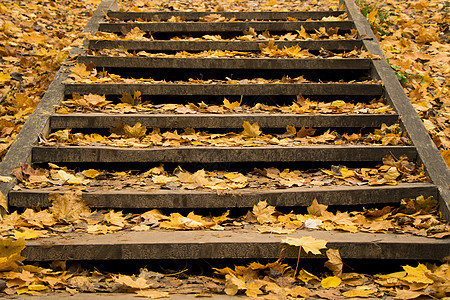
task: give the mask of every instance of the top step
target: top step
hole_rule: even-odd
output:
[[[220,16],[221,18],[240,20],[250,20],[254,19],[259,20],[286,20],[289,18],[300,20],[309,20],[307,19],[318,20],[328,17],[337,17],[345,14],[345,11],[301,11],[295,12],[291,11],[287,12],[270,11],[260,12],[206,12],[165,11],[143,12],[130,12],[110,11],[106,13],[108,17],[126,21],[139,19],[152,21],[166,21],[172,17],[178,17],[187,21],[197,21],[201,18],[216,17]]]
[[[241,32],[252,28],[256,31],[263,31],[268,30],[271,32],[283,32],[300,30],[303,27],[306,31],[311,32],[317,30],[321,27],[327,28],[338,28],[343,31],[349,31],[355,28],[353,21],[288,21],[284,22],[260,21],[232,22],[225,22],[220,22],[139,22],[127,23],[123,22],[117,23],[99,23],[99,31],[119,33],[123,31],[123,28],[127,26],[132,27],[137,27],[141,30],[148,32],[171,33],[182,33],[225,32],[229,33],[234,32]]]

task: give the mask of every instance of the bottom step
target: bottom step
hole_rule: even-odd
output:
[[[327,248],[339,249],[342,258],[369,259],[395,259],[399,260],[408,259],[438,260],[450,255],[450,239],[436,239],[414,236],[407,234],[396,234],[348,233],[333,231],[320,231],[300,230],[288,235],[262,234],[244,230],[234,231],[214,231],[210,230],[184,231],[153,230],[142,232],[125,231],[104,235],[96,235],[84,233],[73,233],[65,234],[55,237],[43,238],[27,242],[22,255],[31,261],[76,260],[163,259],[239,259],[278,258],[282,249],[287,247],[286,258],[296,258],[298,254],[298,248],[283,244],[282,240],[287,237],[296,238],[311,236],[317,239],[323,239],[328,241]]]

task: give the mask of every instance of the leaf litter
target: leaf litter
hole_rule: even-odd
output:
[[[180,133],[176,130],[162,131],[156,126],[147,135],[147,128],[138,122],[132,126],[120,122],[114,127],[110,128],[110,136],[102,135],[97,133],[85,134],[79,132],[71,134],[71,129],[58,130],[46,137],[41,138],[39,145],[44,146],[102,146],[143,148],[154,147],[181,147],[186,146],[209,147],[250,147],[273,146],[295,147],[308,145],[327,144],[343,145],[347,144],[368,145],[407,145],[411,143],[397,124],[389,126],[383,124],[381,128],[365,134],[359,133],[339,133],[329,129],[322,133],[316,134],[317,129],[301,127],[297,130],[294,126],[287,125],[285,134],[263,134],[257,122],[252,124],[245,120],[242,126],[244,130],[240,132],[212,133],[201,131],[196,131],[192,128],[186,128]]]
[[[287,235],[297,230],[334,230],[350,232],[393,233],[406,233],[433,238],[444,238],[450,234],[450,224],[439,217],[436,199],[420,196],[415,199],[403,199],[399,207],[389,207],[347,212],[330,212],[327,205],[320,204],[316,199],[307,208],[307,214],[282,213],[265,201],[259,201],[245,216],[231,217],[228,210],[218,216],[201,216],[192,212],[185,216],[178,213],[167,215],[155,209],[139,214],[124,214],[120,211],[92,211],[80,190],[49,194],[51,205],[48,209],[27,209],[21,214],[16,212],[3,216],[0,225],[0,276],[6,283],[3,294],[35,294],[62,291],[72,294],[80,292],[134,292],[138,296],[153,298],[162,298],[174,293],[181,294],[209,294],[224,293],[231,295],[242,293],[250,297],[260,296],[266,299],[287,299],[291,296],[337,298],[395,296],[399,299],[410,299],[423,295],[430,295],[437,298],[448,296],[448,281],[450,270],[447,263],[437,266],[433,265],[403,266],[404,271],[390,274],[369,275],[343,272],[343,262],[337,249],[327,249],[325,267],[331,271],[313,274],[299,267],[301,252],[323,255],[322,249],[326,248],[327,241],[308,236],[301,238],[292,238]],[[179,278],[150,271],[144,268],[136,275],[112,274],[67,267],[65,262],[55,261],[47,268],[24,264],[20,253],[25,247],[24,240],[41,238],[74,232],[94,234],[105,234],[126,230],[138,231],[161,230],[202,230],[206,229],[223,231],[244,229],[285,236],[282,242],[291,247],[298,247],[299,259],[295,271],[280,259],[272,263],[262,264],[255,262],[248,265],[215,270],[219,277],[195,276],[186,275],[184,270]],[[83,171],[85,179],[74,175],[69,170],[52,165],[53,176],[64,181],[74,180],[78,185],[87,179],[105,176],[107,172],[91,169]],[[35,170],[26,164],[13,173],[23,181],[33,178],[42,178],[45,171],[41,169]],[[151,174],[164,174],[164,169],[160,166],[145,173]],[[392,157],[386,157],[385,162],[399,166],[406,161],[394,161]],[[233,173],[224,176],[233,179],[241,177]],[[185,177],[186,173],[179,168],[178,176]],[[276,170],[270,170],[267,175],[277,174]],[[314,220],[317,226],[310,227]]]
[[[399,299],[412,299],[422,296],[441,298],[448,296],[449,266],[447,262],[439,266],[419,264],[415,267],[405,265],[402,271],[390,274],[370,276],[353,273],[344,273],[340,277],[332,270],[333,276],[322,274],[314,275],[302,269],[297,277],[292,279],[292,269],[279,261],[265,265],[254,263],[247,266],[240,266],[222,272],[226,277],[229,292],[238,292],[270,299],[285,299],[289,297],[304,297],[313,296],[329,298],[350,297],[371,297],[394,296]],[[128,291],[143,287],[138,293],[146,297],[153,298],[167,297],[167,293],[181,292],[172,287],[180,279],[152,273],[144,270],[138,275],[125,278],[118,275],[103,274],[97,271],[75,271],[65,266],[65,262],[54,262],[51,269],[21,264],[20,251],[24,248],[23,238],[16,241],[10,239],[2,240],[0,244],[0,260],[5,271],[0,273],[9,286],[2,291],[8,294],[38,294],[42,291],[57,290],[65,290],[70,293],[85,291],[110,291],[114,289]],[[447,86],[436,75],[435,70],[445,78],[445,72],[439,73],[447,64],[440,62],[427,69],[431,77],[423,76],[425,84],[433,77],[432,84],[425,86],[414,81],[414,89],[408,89],[407,93],[416,99],[426,100],[414,103],[438,146],[442,149],[447,149],[445,142],[448,119],[446,112],[445,98]],[[281,0],[259,1],[247,1],[246,6],[240,1],[229,2],[219,1],[219,5],[201,1],[174,2],[169,5],[162,1],[126,0],[129,5],[127,9],[137,11],[152,8],[181,10],[187,7],[191,9],[210,10],[240,9],[244,7],[252,7],[262,10],[274,10],[287,9],[300,10],[318,1],[305,1],[300,5]],[[397,18],[403,26],[409,27],[408,18],[420,23],[417,17],[421,11],[440,13],[446,12],[441,1],[412,1],[408,2],[390,1],[389,3]],[[431,59],[442,59],[436,53],[445,53],[445,44],[441,37],[436,38],[434,33],[419,28],[418,33],[408,37],[410,46],[417,42],[429,48]],[[200,283],[202,287],[194,291],[191,287],[190,293],[204,294],[227,291],[223,279],[198,277],[190,279],[189,284]],[[20,121],[2,124],[2,133],[8,143],[19,129],[24,117],[30,112],[18,109],[19,114],[13,116]],[[8,69],[7,73],[0,73],[0,83],[6,83],[2,88],[7,88],[11,79],[19,77]],[[26,107],[26,98],[21,95],[8,94],[19,107]],[[408,202],[407,208],[425,207],[420,203],[427,202],[421,199]],[[72,22],[70,26],[82,26],[83,22],[78,22],[83,14],[76,14],[77,22]],[[435,22],[436,18],[423,14],[426,21]],[[2,114],[2,122],[10,120],[12,113],[8,113],[6,118]],[[428,59],[416,59],[415,63],[426,64]],[[116,225],[119,218],[114,215],[109,217]],[[434,96],[430,106],[427,102],[430,94]],[[10,6],[14,12],[23,5]],[[407,57],[401,51],[395,58]],[[31,40],[40,40],[35,35],[30,34]],[[4,12],[8,5],[1,5],[0,9]],[[8,146],[2,141],[3,153]],[[329,277],[338,277],[342,281],[336,286],[337,279]],[[1,16],[12,16],[8,11]],[[397,28],[390,32],[403,32]],[[33,78],[30,82],[43,82]],[[145,284],[137,278],[145,278]],[[432,111],[438,111],[437,118]],[[5,249],[15,249],[6,253]],[[14,61],[15,69],[19,65]],[[324,289],[323,285],[332,286]],[[421,94],[422,98],[413,96]],[[41,8],[33,11],[41,12]],[[161,282],[168,283],[165,287]],[[416,218],[412,216],[411,223]],[[157,280],[157,285],[151,280]],[[427,41],[434,38],[434,42]],[[91,171],[90,176],[96,173]],[[434,30],[433,25],[429,29]],[[111,283],[115,284],[111,289]]]
[[[129,113],[138,113],[143,112],[153,114],[199,114],[208,113],[212,114],[251,113],[258,113],[271,114],[275,113],[298,114],[393,114],[395,113],[390,106],[384,103],[383,99],[373,99],[368,103],[352,101],[336,100],[326,102],[311,100],[298,95],[291,105],[273,105],[261,103],[257,103],[252,106],[243,103],[243,95],[240,101],[231,101],[225,98],[221,104],[208,104],[204,102],[181,104],[172,103],[152,104],[151,101],[143,101],[141,95],[141,91],[135,91],[132,95],[126,92],[122,94],[119,103],[115,103],[106,99],[105,95],[93,95],[95,94],[81,95],[78,93],[73,93],[72,98],[62,101],[61,105],[56,107],[56,113],[63,114],[78,112],[91,112],[114,113],[120,114]]]

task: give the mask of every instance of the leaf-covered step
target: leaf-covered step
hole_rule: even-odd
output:
[[[173,17],[178,17],[187,21],[198,21],[201,17],[205,22],[212,19],[225,18],[230,19],[234,18],[237,20],[249,20],[253,19],[262,20],[288,20],[288,18],[294,18],[300,20],[312,19],[317,20],[328,17],[338,17],[346,13],[343,11],[279,11],[270,11],[258,12],[254,11],[218,12],[212,12],[166,11],[142,12],[133,12],[111,11],[107,11],[107,17],[123,20],[139,20],[137,19],[145,20],[166,21]]]
[[[22,253],[30,261],[79,260],[121,260],[144,259],[241,259],[278,258],[283,248],[288,248],[285,253],[287,258],[297,258],[299,247],[289,247],[281,241],[287,237],[296,238],[311,236],[317,239],[328,240],[327,248],[338,249],[342,258],[369,259],[387,259],[406,260],[410,259],[437,260],[447,257],[450,250],[450,243],[445,239],[433,239],[405,234],[391,234],[354,233],[301,230],[291,234],[269,235],[244,230],[226,231],[203,230],[197,231],[180,231],[152,230],[139,232],[125,231],[103,235],[96,235],[85,233],[78,233],[62,234],[56,237],[42,238],[27,242],[26,247]]]
[[[136,162],[155,163],[159,162],[170,163],[189,163],[246,162],[380,162],[384,156],[391,154],[396,157],[403,155],[414,161],[418,158],[415,146],[378,146],[356,145],[327,145],[288,147],[278,146],[244,147],[198,147],[192,146],[172,147],[127,148],[104,146],[60,146],[36,146],[32,148],[32,163],[86,163],[90,162],[105,163]]]
[[[222,208],[227,209],[252,207],[261,201],[267,200],[268,204],[279,207],[309,206],[316,197],[321,204],[345,206],[349,205],[398,204],[403,198],[414,198],[418,195],[437,197],[437,188],[431,183],[401,183],[397,185],[377,186],[344,186],[300,187],[273,189],[252,189],[246,188],[234,190],[226,190],[222,192],[198,190],[167,190],[140,191],[138,185],[132,189],[124,189],[112,191],[100,190],[96,192],[94,187],[83,193],[82,197],[90,202],[93,208],[139,209],[168,208],[172,209],[195,208]],[[47,196],[51,193],[62,193],[68,189],[43,188],[45,189],[26,189],[14,190],[9,193],[9,205],[16,207],[46,207],[51,206]]]
[[[162,41],[164,40],[152,41],[124,40],[102,40],[92,39],[87,42],[87,48],[92,50],[109,49],[122,48],[127,50],[168,51],[199,51],[218,50],[245,51],[260,52],[259,44],[265,41],[208,41],[204,40],[198,41],[182,41],[172,40]],[[314,40],[312,41],[274,41],[274,45],[277,45],[279,49],[292,47],[297,45],[302,49],[308,49],[311,51],[318,51],[322,49],[330,51],[351,51],[362,47],[362,40]]]
[[[237,70],[242,69],[263,70],[272,69],[295,70],[331,70],[335,69],[344,70],[368,70],[371,65],[371,60],[366,58],[324,59],[306,59],[285,58],[281,59],[265,58],[217,58],[211,57],[203,58],[155,57],[121,57],[93,56],[79,56],[78,62],[87,64],[92,63],[98,68],[106,67],[115,68],[125,68],[166,69],[224,69]]]
[[[398,114],[347,114],[325,115],[311,115],[282,113],[260,114],[262,113],[246,114],[241,113],[215,114],[166,114],[155,114],[143,113],[125,114],[103,113],[72,113],[70,114],[58,114],[50,116],[50,128],[54,130],[57,129],[74,128],[109,128],[114,127],[121,122],[131,126],[139,122],[143,126],[150,128],[156,127],[163,128],[242,128],[243,119],[253,124],[257,122],[261,128],[272,128],[285,129],[287,124],[296,127],[332,128],[341,127],[349,128],[372,127],[381,127],[382,124],[391,125],[398,121]]]
[[[366,96],[381,97],[383,91],[382,84],[351,83],[290,83],[268,84],[183,84],[168,83],[166,84],[156,83],[139,83],[138,81],[135,83],[69,83],[65,84],[65,95],[71,96],[71,93],[109,95],[121,95],[124,93],[134,94],[135,91],[139,91],[144,95],[181,95],[185,96],[194,95],[214,95],[218,96],[231,95],[291,95],[295,96],[299,95],[310,96],[320,95],[327,96]]]
[[[331,28],[339,28],[339,30],[348,31],[355,28],[353,21],[289,21],[283,22],[251,21],[245,22],[181,22],[177,23],[171,22],[145,22],[123,23],[99,23],[99,31],[121,33],[124,27],[137,28],[143,31],[152,33],[156,32],[161,33],[221,33],[242,32],[252,27],[255,31],[286,32],[294,32],[302,27],[307,31],[319,30],[322,26],[326,29]]]

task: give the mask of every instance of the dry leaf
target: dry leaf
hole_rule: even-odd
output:
[[[339,277],[333,276],[329,276],[331,277],[327,277],[323,279],[322,278],[321,285],[322,287],[327,289],[330,288],[334,288],[340,285],[342,281]]]
[[[338,249],[328,249],[326,252],[327,258],[328,256],[328,260],[329,261],[325,262],[325,267],[332,271],[335,276],[340,277],[342,276],[343,264],[340,254]]]
[[[75,192],[71,191],[67,192],[63,195],[57,193],[53,193],[49,194],[49,200],[52,204],[49,209],[55,216],[57,218],[66,222],[72,222],[78,220],[80,215],[81,214],[90,212],[89,205],[88,201],[82,199],[81,192],[79,191]]]
[[[297,238],[293,238],[289,237],[282,240],[283,243],[287,243],[287,244],[295,246],[300,247],[307,253],[312,252],[310,253],[317,254],[315,255],[321,254],[320,249],[325,249],[326,247],[327,241],[325,240],[319,239],[315,239],[315,238],[311,236],[306,236],[308,237]]]

